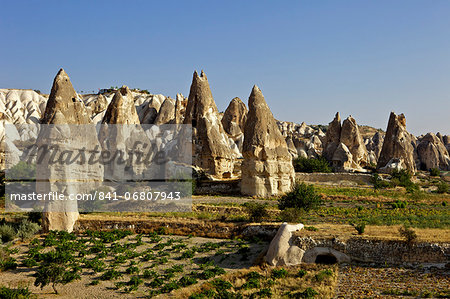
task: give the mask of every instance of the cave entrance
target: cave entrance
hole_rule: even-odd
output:
[[[330,254],[320,254],[322,255],[317,255],[316,260],[315,258],[315,263],[320,264],[335,264],[337,263],[337,259],[334,255]]]

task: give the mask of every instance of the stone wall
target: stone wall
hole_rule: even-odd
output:
[[[370,183],[371,176],[370,174],[352,173],[296,173],[296,180],[301,182],[322,183],[334,184],[347,185],[365,185]]]
[[[296,236],[293,241],[294,244],[307,252],[316,248],[330,248],[346,255],[349,256],[352,261],[361,262],[399,264],[409,263],[413,264],[418,263],[448,263],[450,256],[450,244],[446,243],[437,243],[419,242],[410,244],[401,240],[382,240],[368,239],[357,237],[351,238],[345,241],[341,241],[336,238],[318,239],[314,239],[310,237],[302,237]]]
[[[239,178],[234,180],[222,180],[218,181],[212,180],[201,180],[196,182],[195,193],[197,195],[240,195],[240,189],[241,181]]]

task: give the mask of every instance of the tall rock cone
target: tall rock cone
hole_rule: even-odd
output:
[[[340,142],[346,145],[352,155],[353,161],[356,168],[367,166],[370,162],[368,153],[365,145],[364,140],[361,135],[357,124],[355,120],[352,116],[349,116],[342,124],[340,139]]]
[[[340,112],[337,112],[332,122],[330,122],[327,130],[323,144],[323,155],[328,161],[332,161],[333,157],[335,151],[339,145],[340,141],[341,129],[341,119],[339,113]]]
[[[391,112],[383,145],[377,165],[377,169],[386,172],[390,172],[394,169],[407,169],[412,172],[416,172],[416,168],[414,156],[414,148],[412,144],[413,140],[410,133],[406,129],[406,119],[403,114],[397,115],[393,112]]]
[[[225,111],[221,121],[225,131],[230,136],[237,146],[240,152],[242,152],[242,146],[244,137],[243,133],[248,111],[246,106],[240,99],[236,97],[231,101],[229,105]]]
[[[255,84],[249,98],[249,110],[244,128],[244,132],[243,155],[241,191],[243,194],[261,197],[266,197],[284,193],[290,191],[295,181],[295,174],[292,162],[292,158],[285,140],[281,133],[260,89]]]
[[[114,124],[140,124],[139,118],[134,103],[134,98],[131,92],[127,86],[123,86],[118,90],[117,90],[107,109],[103,119],[101,123]]]
[[[62,152],[73,153],[82,150],[86,152],[98,151],[99,145],[96,133],[83,102],[79,99],[65,71],[61,69],[55,77],[42,122],[42,124],[51,126],[42,126],[37,140],[37,146],[53,146]],[[56,192],[64,195],[85,193],[91,191],[97,183],[102,180],[103,170],[102,166],[98,164],[82,163],[56,163],[50,161],[49,155],[45,155],[43,159],[36,165],[36,188],[38,193],[45,194],[51,192]],[[72,231],[75,223],[79,216],[77,201],[46,201],[44,209],[42,224],[45,231],[56,230]]]
[[[105,164],[104,175],[105,179],[117,181],[138,179],[142,176],[145,166],[141,163],[135,163],[136,158],[130,154],[131,150],[141,153],[145,153],[144,144],[148,146],[150,143],[144,131],[141,126],[134,102],[134,98],[131,92],[127,86],[122,86],[115,94],[105,113],[99,132],[99,141],[103,150],[108,151],[112,156],[121,154],[127,163],[120,163],[117,159],[111,162]]]
[[[213,98],[206,75],[202,71],[200,77],[196,71],[194,73],[185,114],[184,124],[192,124],[192,129],[193,147],[192,151],[193,157],[193,165],[200,167],[207,173],[217,178],[228,177],[233,173],[233,156],[229,146],[228,138],[220,120],[218,110]]]
[[[62,114],[57,117],[64,124],[87,124],[91,123],[89,115],[84,104],[77,94],[73,87],[69,77],[63,69],[60,69],[54,80],[50,95],[47,104],[41,124],[55,124],[58,122],[55,118],[57,113]]]

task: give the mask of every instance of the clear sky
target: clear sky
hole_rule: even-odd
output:
[[[187,96],[194,69],[204,69],[208,77],[215,100],[220,111],[224,111],[230,100],[237,96],[247,102],[252,87],[255,83],[260,87],[275,117],[282,120],[315,124],[328,124],[338,110],[343,118],[351,114],[358,123],[386,129],[389,111],[406,114],[408,130],[416,135],[432,131],[450,135],[450,0],[363,1],[186,1],[8,1],[0,0],[0,88],[29,88],[49,92],[54,77],[61,66],[67,71],[77,91],[90,91],[123,84],[174,97],[178,91]]]

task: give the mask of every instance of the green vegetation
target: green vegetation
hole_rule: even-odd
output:
[[[331,173],[332,171],[331,167],[329,163],[324,157],[314,158],[309,158],[299,157],[294,160],[293,161],[294,168],[296,172],[302,172],[311,173],[316,172],[327,173]]]
[[[27,287],[21,287],[13,288],[2,286],[0,288],[0,298],[5,299],[23,299],[30,298],[34,297]]]
[[[416,241],[417,241],[417,235],[415,231],[409,227],[405,225],[404,226],[399,228],[399,234],[404,238],[407,243],[412,243]]]
[[[440,170],[437,168],[431,168],[429,172],[430,172],[430,176],[439,176],[440,174]]]
[[[322,204],[322,200],[320,195],[316,191],[313,185],[309,185],[304,183],[297,183],[289,193],[280,198],[278,205],[279,209],[282,210],[289,208],[301,209],[307,212],[313,209],[317,208]]]
[[[244,204],[243,203],[244,209],[245,208],[251,222],[260,222],[268,216],[267,205],[265,204],[258,203],[252,202],[248,202]]]

